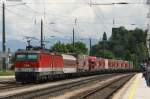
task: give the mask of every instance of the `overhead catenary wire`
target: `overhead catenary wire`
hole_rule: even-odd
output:
[[[53,14],[55,16],[57,16],[59,20],[59,18],[62,20],[64,20],[66,21],[63,23],[61,24],[67,24],[67,23],[66,23],[65,23],[67,20],[64,19],[67,19],[66,16],[63,16],[56,14],[57,15]],[[106,24],[104,25],[108,24],[105,22],[101,22],[98,24]],[[48,14],[46,11],[46,16],[49,15],[52,15],[51,13]],[[104,18],[102,17],[99,19],[104,19],[106,17],[104,15]],[[30,3],[27,3],[27,7],[28,5],[30,10],[30,6],[28,4]],[[82,23],[80,24],[84,23],[79,21],[78,25],[79,24]],[[36,10],[34,9],[32,10],[32,9],[31,8],[31,13],[33,11],[34,12],[33,10]],[[23,15],[18,15],[18,16],[22,18],[21,16]],[[71,22],[69,23],[69,21],[68,24],[69,24],[71,24]],[[100,17],[99,13],[98,16]],[[84,22],[87,23],[88,25],[88,22]],[[39,13],[41,12],[36,12]],[[92,23],[95,24],[97,23]],[[106,30],[106,25],[105,27]],[[16,16],[17,14],[18,14],[17,12]],[[26,17],[25,15],[24,17]],[[61,2],[60,1],[60,3],[61,3]],[[63,4],[63,3],[62,2],[62,4]],[[75,3],[74,2],[74,4],[75,4]],[[85,4],[85,3],[84,2],[84,4]],[[25,4],[25,6],[26,6],[26,5]],[[10,9],[9,8],[9,10],[10,10]],[[13,11],[12,10],[12,12],[13,12]],[[97,14],[97,11],[96,12]],[[69,19],[69,16],[68,17]],[[27,19],[28,19],[28,18],[27,17]],[[108,27],[107,28],[108,30]]]
[[[46,13],[46,17],[47,16],[51,15],[59,18],[64,19],[67,17],[68,17],[70,16],[65,16],[53,14],[50,14]],[[40,12],[36,11],[32,8],[26,4],[27,5],[23,5],[29,8],[31,12],[33,11],[35,13],[39,13],[40,15]]]
[[[135,3],[131,2],[114,2],[116,3],[112,2],[114,3],[110,2],[108,3],[104,3],[100,2],[102,3],[96,2],[92,2],[88,3],[88,4],[92,3],[92,5],[109,5],[122,4],[134,5],[145,4],[144,2],[139,2]],[[45,2],[45,4],[50,5],[56,4],[55,5],[57,4],[62,5],[87,5],[84,1],[86,0],[83,0],[83,2],[69,2],[71,1],[67,2],[62,2],[52,1],[54,2],[50,1]],[[33,5],[31,4],[38,4],[36,5],[41,4],[43,3],[41,2],[35,2],[37,3],[33,2],[28,2],[27,4]]]
[[[29,10],[30,11],[37,14],[41,14],[42,13],[36,10],[31,7],[26,3],[24,6],[28,8]]]
[[[7,10],[8,10],[9,9],[9,12],[10,12],[16,15],[17,17],[18,15],[18,19],[17,20],[24,18],[25,19],[21,20],[23,24],[23,22],[24,21],[30,21],[28,23],[31,23],[32,22],[29,17],[31,16],[22,15],[24,14],[17,13],[18,9],[20,11],[26,11],[24,12],[29,13],[29,11],[37,14],[37,13],[40,14],[40,12],[35,11],[31,8],[27,6],[29,5],[22,5],[29,8],[29,10],[27,11],[23,9],[20,9],[19,7],[19,9],[15,7],[14,7],[10,9],[9,8],[11,7],[12,6],[7,7],[6,11]],[[34,16],[31,18],[32,19]],[[24,22],[25,23],[26,23],[28,22]],[[14,9],[15,9],[15,10],[14,11]],[[18,22],[17,21],[17,23],[18,23]]]
[[[112,32],[108,30],[110,29],[108,28],[103,20],[104,20],[104,17],[100,12],[101,16],[99,16],[93,6],[90,5],[93,1],[91,0],[89,1],[87,2],[89,3],[85,2],[85,3],[89,4],[89,7],[92,9],[96,16],[99,20],[100,24],[101,22],[103,27],[104,27],[105,31],[109,31],[110,33]]]
[[[24,15],[17,13],[13,11],[8,8],[4,8],[11,13],[17,15],[18,17],[19,15],[21,19],[23,17],[27,19],[32,19]]]
[[[56,2],[52,2],[48,1],[50,2],[45,2],[45,5],[51,5],[55,4],[62,5],[77,5],[75,4],[80,5],[85,5],[85,3],[83,2],[58,2],[54,1]],[[28,2],[27,4],[31,5],[36,4],[36,5],[40,5],[44,2],[43,1],[41,2],[35,2],[37,3],[33,2]]]
[[[26,19],[31,20],[31,18],[30,18],[25,15],[18,13],[14,11],[11,10],[13,9],[9,9],[6,5],[5,10],[17,16],[20,16],[17,18],[22,18],[22,17]],[[1,10],[2,8],[2,6],[0,5]]]
[[[102,15],[98,15],[95,9],[92,7],[92,8],[95,13],[95,14],[99,20],[101,23],[102,21],[102,26],[104,27],[105,31],[109,31],[110,32],[108,27],[107,26],[104,21],[105,19],[105,18],[101,12],[100,10],[100,14]]]
[[[8,9],[7,7],[6,11],[7,9],[10,13],[15,14],[15,15],[20,17],[20,18],[24,17],[28,19],[33,19],[28,17],[27,17],[24,15],[17,13],[13,11],[11,10],[13,9]],[[56,22],[57,25],[57,23],[62,24],[67,24],[65,25],[69,24],[67,25],[72,25],[72,22],[71,22],[67,20],[66,19],[64,23],[63,20],[65,18],[60,17],[59,16],[58,14],[58,19],[60,18],[62,20],[60,22]],[[80,20],[82,21],[78,21],[78,24],[87,24],[85,23],[90,24],[104,24],[100,22],[94,22],[84,21]],[[24,23],[31,23],[31,21],[29,22],[21,22]],[[120,16],[120,21],[122,19]],[[109,23],[104,23],[107,24],[111,24]],[[56,16],[57,16],[57,15],[53,15]],[[24,21],[23,19],[22,21]],[[50,21],[50,23],[51,23],[51,22]],[[54,22],[54,24],[55,24],[55,23]]]

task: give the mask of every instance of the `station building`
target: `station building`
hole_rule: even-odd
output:
[[[6,69],[11,69],[13,64],[12,59],[13,54],[11,53],[5,52],[7,53],[0,52],[0,70],[4,69],[3,68],[3,58],[6,58],[6,63],[5,61],[6,65]]]

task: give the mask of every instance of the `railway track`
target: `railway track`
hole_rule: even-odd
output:
[[[13,90],[16,89],[14,90],[26,88],[27,87],[38,86],[42,84],[52,83],[55,82],[59,82],[57,81],[46,82],[44,83],[45,82],[37,83],[24,83],[26,84],[18,83],[14,80],[16,79],[4,80],[1,79],[0,84],[0,92],[9,91],[9,90]],[[82,78],[82,77],[81,76],[81,78]],[[89,79],[90,79],[90,78],[89,77]],[[62,81],[63,81],[63,80],[62,79]]]
[[[32,87],[30,86],[36,85],[32,83],[28,84],[24,84],[18,83],[14,80],[9,80],[7,81],[1,81],[0,84],[0,93],[6,91],[8,91],[13,90],[11,91],[24,88]]]
[[[1,79],[0,82],[0,92],[6,89],[12,88],[17,86],[21,86],[20,85],[16,83],[15,79]]]
[[[89,85],[97,84],[99,82],[112,78],[116,76],[120,75],[122,74],[114,74],[110,75],[97,76],[93,78],[85,79],[80,81],[76,81],[72,82],[59,85],[49,87],[45,88],[43,88],[35,90],[25,92],[11,95],[9,96],[2,97],[0,98],[7,99],[17,99],[15,98],[20,99],[41,99],[54,98],[62,95],[75,90],[78,90],[86,86],[91,86]],[[80,96],[74,97],[76,96],[72,97],[72,98],[76,98]]]
[[[38,86],[42,84],[53,83],[53,82],[57,82],[59,81],[55,81],[42,83],[37,84],[33,83],[25,83],[27,84],[18,83],[14,80],[16,79],[1,79],[0,84],[0,92],[9,91],[13,90],[11,91],[21,89],[34,86]],[[81,76],[81,78],[82,78],[82,77]],[[62,81],[63,81],[63,80],[62,79]]]
[[[117,79],[104,84],[102,85],[104,86],[100,86],[90,90],[86,91],[75,96],[71,97],[71,99],[111,99],[112,95],[120,88],[128,81],[133,77],[133,75],[129,75],[122,78],[119,78]]]

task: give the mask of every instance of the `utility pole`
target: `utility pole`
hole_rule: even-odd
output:
[[[90,37],[89,42],[90,40],[90,46],[89,55],[92,55],[92,39]]]
[[[102,40],[103,42],[103,58],[105,58],[105,42],[107,41],[107,37],[106,32],[104,32]]]
[[[113,28],[115,28],[115,19],[113,19]]]
[[[147,0],[147,4],[149,7],[149,11],[147,15],[147,18],[149,19],[148,22],[149,20],[148,24],[149,22],[148,26],[147,39],[147,46],[149,55],[150,57],[150,0]]]
[[[2,33],[3,31],[2,36],[2,49],[4,54],[6,51],[6,45],[5,32],[5,3],[3,2],[2,8],[3,12],[2,10],[3,14],[2,19],[3,20],[2,27]],[[6,59],[7,58],[3,57],[3,71],[6,71]]]
[[[2,41],[3,45],[3,52],[7,51],[6,50],[6,46],[5,33],[5,5],[3,1],[3,23],[2,28],[3,26],[2,30],[3,29],[2,37],[3,43]]]
[[[74,36],[75,32],[74,34],[75,31],[73,26],[73,36],[72,34],[73,38],[73,42],[72,40],[73,47],[74,45],[74,38],[75,34]]]
[[[3,1],[2,8],[2,51],[5,55],[6,56],[6,39],[5,26],[5,3]],[[4,57],[3,58],[2,62],[3,60],[3,71],[6,71],[7,68],[6,63],[6,57]],[[23,5],[25,4],[24,2]],[[8,0],[6,0],[6,1],[7,1]],[[21,5],[22,5],[22,4],[21,3]],[[13,6],[13,5],[12,4],[12,6]]]
[[[103,58],[105,58],[105,40],[103,40]]]
[[[72,43],[74,48],[75,38],[75,27],[77,22],[77,18],[75,18],[73,29],[73,36],[72,34],[73,38],[73,42]]]
[[[43,50],[43,20],[41,18],[41,47]]]

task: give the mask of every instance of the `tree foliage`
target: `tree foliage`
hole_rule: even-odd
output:
[[[142,29],[137,28],[134,30],[128,30],[123,27],[118,27],[120,28],[113,28],[112,30],[112,34],[110,38],[105,42],[104,41],[104,40],[101,41],[97,44],[92,47],[93,51],[92,51],[93,53],[92,54],[97,56],[109,58],[115,58],[120,59],[133,61],[135,66],[137,66],[138,65],[141,60],[145,59],[148,55],[148,51],[146,45],[146,38],[147,34],[146,31],[140,30]],[[107,51],[110,53],[108,54],[104,53]],[[104,37],[105,33],[104,35],[103,33],[103,39]],[[137,68],[139,67],[135,67]]]
[[[85,44],[81,42],[75,42],[73,47],[73,44],[66,44],[58,42],[59,43],[54,44],[51,49],[53,49],[51,50],[59,53],[72,53],[83,54],[87,54],[88,50],[89,49],[87,49]]]
[[[103,38],[102,39],[103,41],[107,41],[107,35],[105,31],[103,34]]]
[[[60,42],[56,43],[52,48],[52,50],[57,52],[60,53],[67,53],[68,51],[68,50],[65,44]]]

